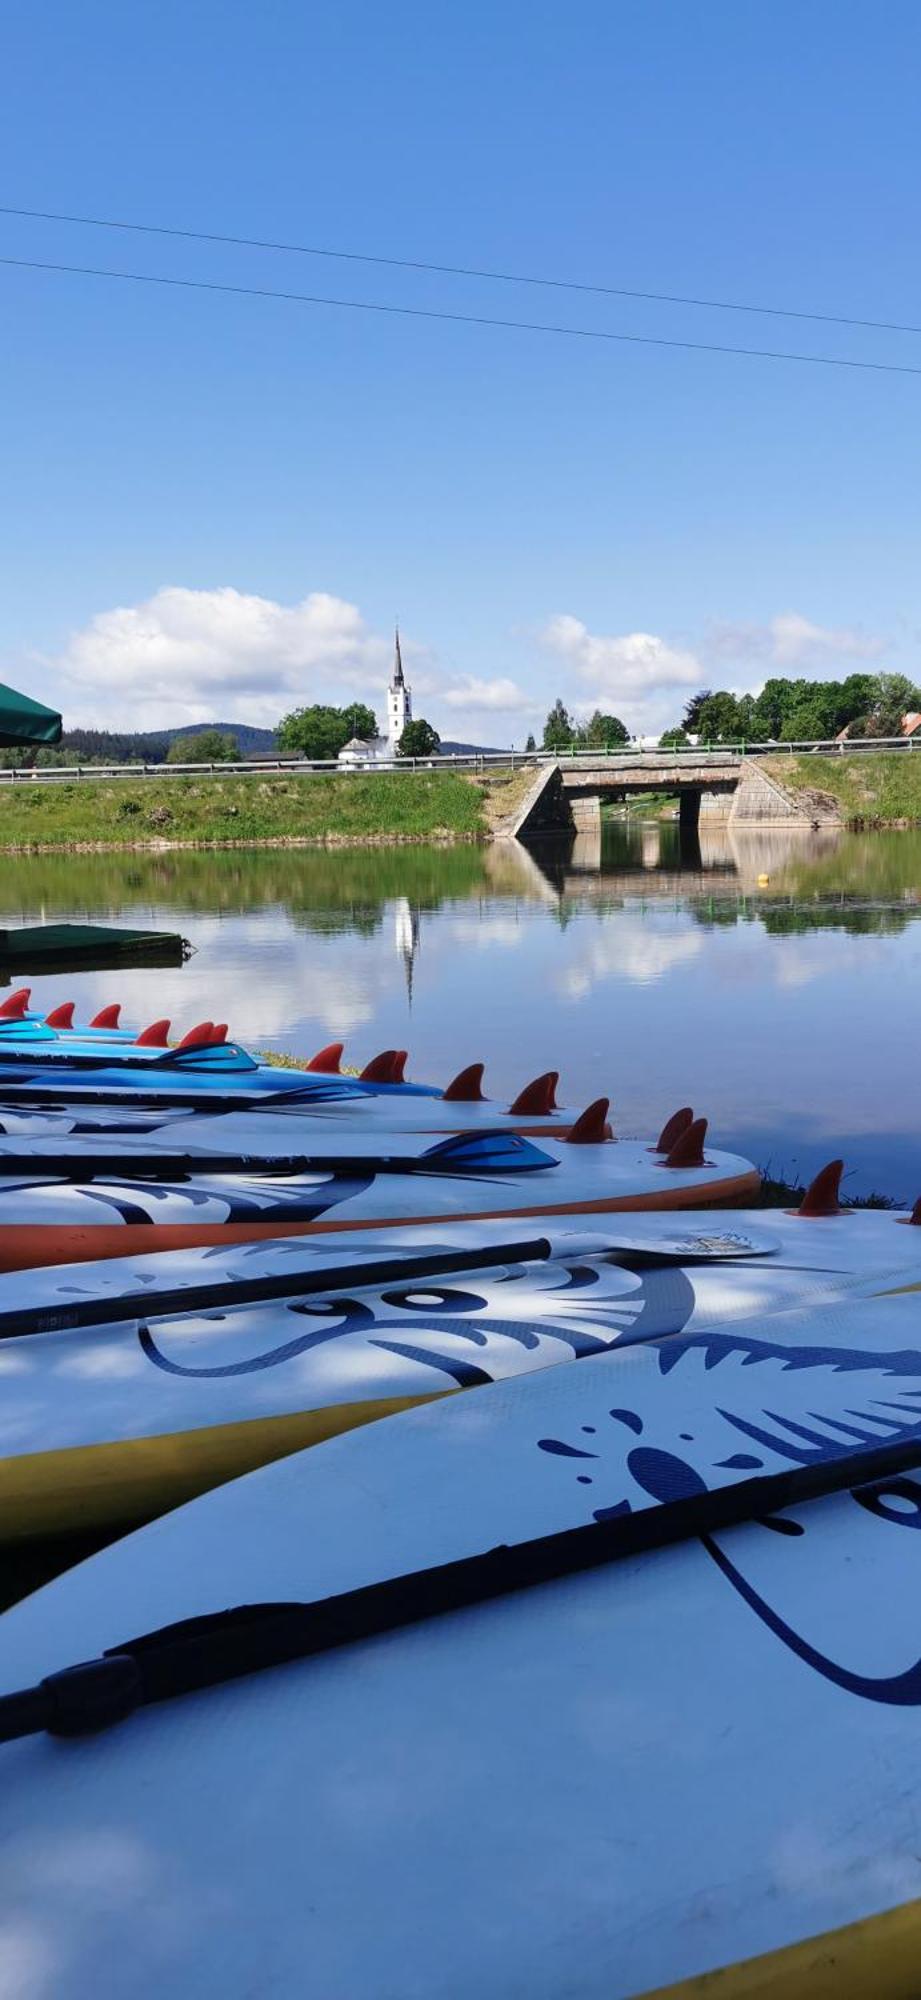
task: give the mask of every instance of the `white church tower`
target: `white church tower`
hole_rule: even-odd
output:
[[[388,691],[388,742],[391,755],[396,753],[405,725],[412,720],[411,691],[404,679],[398,626],[395,635],[395,655],[393,675]]]

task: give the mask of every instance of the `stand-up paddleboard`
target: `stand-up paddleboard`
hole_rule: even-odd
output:
[[[638,1143],[600,1141],[606,1107],[592,1107],[596,1142],[576,1143],[577,1127],[566,1142],[530,1141],[511,1131],[456,1136],[429,1146],[407,1135],[398,1152],[355,1151],[328,1139],[321,1154],[271,1162],[148,1155],[130,1171],[105,1164],[99,1154],[73,1164],[58,1160],[41,1175],[37,1157],[28,1176],[19,1173],[8,1159],[0,1176],[0,1269],[129,1254],[155,1247],[164,1250],[259,1240],[263,1237],[517,1216],[587,1215],[627,1209],[666,1209],[740,1203],[758,1190],[758,1172],[747,1160],[704,1147],[705,1121],[689,1166]]]
[[[159,1033],[128,1043],[60,1034],[42,1022],[0,1021],[0,1096],[14,1101],[69,1104],[128,1103],[155,1106],[162,1100],[215,1110],[327,1099],[389,1091],[439,1095],[427,1086],[376,1078],[367,1072],[359,1079],[318,1071],[288,1070],[257,1062],[243,1047],[227,1040],[224,1024],[202,1023],[173,1048],[166,1044],[167,1022],[153,1024]]]
[[[0,1731],[17,1739],[0,1748],[0,1918],[18,1953],[21,1991],[88,2000],[114,1963],[129,1966],[133,2000],[185,1989],[229,1999],[311,1989],[362,2000],[461,2000],[470,1994],[578,1994],[582,2000],[707,1990],[692,1983],[721,1967],[725,1994],[911,1996],[921,1941],[917,1880],[917,1710],[921,1697],[919,1344],[915,1304],[897,1299],[663,1343],[508,1382],[328,1443],[226,1486],[98,1556],[5,1615],[0,1640]],[[113,1723],[65,1744],[31,1730]],[[112,1653],[68,1680],[41,1680]],[[235,1677],[272,1657],[289,1663]]]
[[[4,1432],[0,1444],[0,1542],[128,1525],[266,1460],[415,1402],[646,1340],[821,1302],[841,1293],[921,1285],[921,1237],[887,1216],[855,1216],[850,1230],[833,1221],[814,1229],[787,1215],[768,1231],[759,1214],[732,1215],[723,1230],[705,1215],[631,1217],[589,1234],[553,1228],[537,1239],[500,1224],[403,1231],[323,1242],[298,1238],[226,1252],[204,1250],[12,1274],[5,1282],[0,1316],[0,1371],[4,1384]]]

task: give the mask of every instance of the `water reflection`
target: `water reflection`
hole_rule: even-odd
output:
[[[686,1100],[711,1117],[714,1134],[778,1169],[807,1171],[839,1151],[856,1167],[856,1186],[912,1196],[921,1189],[914,995],[921,963],[921,834],[780,834],[705,828],[690,846],[675,823],[639,825],[614,819],[592,834],[533,846],[243,851],[5,857],[0,878],[0,924],[70,917],[182,930],[197,950],[184,969],[35,979],[36,995],[49,1006],[72,994],[86,1009],[120,996],[134,1018],[227,1018],[242,1038],[308,1053],[330,1039],[345,1039],[354,1060],[385,1046],[410,1046],[415,1074],[446,1077],[471,1060],[488,1059],[488,1086],[502,1100],[538,1071],[559,1067],[570,1103],[611,1092],[620,1131],[644,1129]]]

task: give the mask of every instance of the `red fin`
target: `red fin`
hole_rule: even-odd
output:
[[[169,1019],[165,1018],[155,1021],[137,1036],[135,1046],[148,1046],[164,1048],[168,1046],[168,1034],[171,1023]]]
[[[215,1043],[225,1042],[227,1039],[229,1023],[222,1023],[212,1024],[213,1028],[212,1041]]]
[[[914,1204],[909,1220],[910,1225],[915,1226],[921,1226],[921,1196]]]
[[[699,1118],[692,1121],[681,1134],[670,1150],[664,1163],[667,1168],[693,1168],[705,1165],[704,1146],[708,1125],[707,1119]]]
[[[344,1050],[344,1042],[334,1042],[321,1049],[306,1065],[307,1071],[324,1074],[341,1074],[341,1060]]]
[[[589,1105],[576,1120],[566,1135],[567,1142],[573,1144],[592,1144],[601,1143],[612,1138],[611,1129],[607,1121],[610,1099],[600,1098]]]
[[[468,1066],[457,1075],[442,1093],[443,1102],[484,1102],[484,1093],[482,1087],[485,1066],[481,1061]]]
[[[379,1054],[369,1062],[361,1072],[359,1080],[372,1083],[387,1084],[395,1081],[394,1068],[398,1062],[401,1051],[387,1050]]]
[[[26,1012],[31,994],[31,988],[22,988],[16,990],[4,1001],[0,1005],[0,1018],[7,1019],[21,1019]]]
[[[683,1107],[674,1113],[664,1125],[654,1148],[656,1152],[668,1154],[685,1131],[689,1128],[693,1121],[693,1110],[689,1107]]]
[[[196,1025],[185,1034],[178,1045],[179,1049],[211,1045],[215,1038],[215,1024],[209,1019]]]
[[[99,1029],[118,1029],[121,1007],[120,1002],[104,1007],[90,1022],[91,1027]]]
[[[559,1072],[551,1071],[538,1076],[521,1091],[509,1108],[509,1115],[547,1115],[556,1109],[556,1087],[559,1081]]]
[[[61,1004],[50,1012],[45,1018],[45,1025],[55,1029],[64,1029],[68,1030],[72,1028],[75,1009],[75,1004],[72,1000]]]
[[[844,1164],[842,1160],[834,1160],[820,1170],[808,1187],[796,1212],[800,1217],[809,1218],[833,1216],[842,1212],[839,1201],[840,1181]]]
[[[405,1079],[405,1068],[408,1057],[408,1051],[404,1050],[395,1051],[390,1081],[394,1084],[402,1084]]]

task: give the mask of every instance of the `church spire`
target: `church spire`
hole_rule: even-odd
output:
[[[404,686],[404,679],[398,622],[395,627],[395,654],[393,680],[392,684],[395,688]]]

